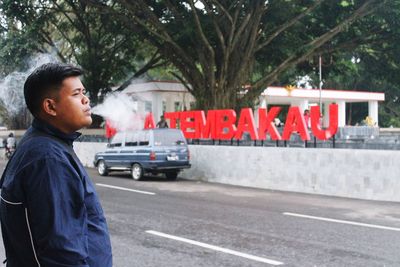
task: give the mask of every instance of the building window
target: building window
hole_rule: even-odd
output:
[[[166,112],[167,108],[166,101],[162,101],[162,110],[163,114]]]
[[[182,106],[181,102],[174,102],[174,111],[181,111],[182,110]]]

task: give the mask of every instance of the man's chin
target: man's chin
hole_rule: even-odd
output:
[[[84,124],[86,124],[82,127],[89,127],[92,123],[93,121],[91,117],[87,117],[87,119],[86,119]]]

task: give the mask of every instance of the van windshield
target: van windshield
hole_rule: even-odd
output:
[[[154,131],[154,145],[157,146],[168,146],[179,145],[183,145],[187,144],[185,139],[179,131]]]

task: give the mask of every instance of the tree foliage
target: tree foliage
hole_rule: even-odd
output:
[[[0,3],[1,24],[0,39],[0,70],[3,77],[16,70],[26,70],[30,67],[27,61],[39,53],[50,53],[60,61],[80,65],[84,70],[83,82],[87,90],[93,105],[97,104],[114,87],[122,84],[121,89],[127,86],[131,80],[141,75],[151,68],[164,64],[155,48],[144,45],[144,41],[140,39],[129,31],[117,20],[113,20],[104,14],[94,12],[92,8],[81,1],[67,0],[23,0],[19,1],[5,0]],[[14,114],[14,119],[7,119],[9,126],[19,125],[18,120],[19,114]],[[19,90],[22,90],[22,83]]]
[[[292,82],[297,75],[310,74],[315,77],[317,65],[314,60],[321,55],[328,64],[324,66],[324,86],[349,89],[380,90],[385,92],[387,99],[382,112],[388,119],[398,114],[399,93],[395,85],[399,83],[399,49],[398,45],[400,0],[343,0],[339,1],[317,0],[254,1],[236,0],[144,0],[129,1],[122,0],[3,0],[0,4],[1,13],[0,44],[0,71],[5,74],[24,63],[25,58],[33,52],[52,52],[63,61],[77,63],[87,70],[83,80],[94,103],[98,102],[114,86],[118,84],[121,90],[128,86],[132,79],[156,66],[163,66],[162,74],[168,73],[183,82],[195,97],[199,108],[207,109],[252,106],[264,89],[271,84],[285,85]],[[358,64],[350,63],[353,57],[361,60]],[[174,66],[164,67],[165,62],[171,62]]]
[[[400,33],[399,29],[400,23],[400,1],[395,0],[389,2],[375,11],[374,13],[360,21],[355,22],[352,27],[340,36],[340,44],[331,47],[322,54],[324,59],[323,72],[324,88],[332,88],[367,91],[381,92],[385,93],[386,102],[380,103],[380,125],[386,127],[391,125],[396,127],[400,126],[400,88],[399,90],[400,78],[399,74],[400,68],[400,48],[399,39]],[[347,111],[348,124],[354,124],[363,120],[368,113],[366,104],[348,104]],[[310,75],[318,73],[317,69],[318,63],[311,60],[301,65],[295,70],[297,74],[301,73]],[[318,78],[314,76],[314,80],[318,80]]]
[[[92,101],[96,104],[114,86],[129,78],[137,76],[160,63],[160,58],[155,48],[143,46],[143,41],[126,29],[120,21],[111,19],[104,14],[94,12],[92,8],[81,1],[67,0],[47,0],[43,1],[27,0],[18,1],[4,0],[0,5],[3,15],[10,22],[3,27],[3,41],[6,45],[0,53],[5,57],[4,61],[10,61],[12,55],[22,60],[35,51],[55,54],[61,61],[78,64],[85,70],[84,83]],[[14,47],[15,42],[21,43]],[[150,58],[149,62],[145,61]]]
[[[189,89],[196,98],[198,104],[203,108],[217,108],[236,107],[253,102],[267,86],[277,82],[284,72],[318,53],[322,53],[331,47],[340,45],[347,40],[341,40],[339,33],[347,32],[352,24],[373,13],[387,1],[378,0],[346,1],[328,1],[318,0],[314,1],[298,0],[277,1],[211,0],[195,0],[180,1],[174,0],[156,1],[144,0],[130,1],[116,0],[112,1],[86,0],[101,12],[121,21],[127,28],[143,37],[159,49],[160,53],[177,67],[181,75],[179,79],[190,85]],[[252,83],[252,89],[241,95],[244,84]]]

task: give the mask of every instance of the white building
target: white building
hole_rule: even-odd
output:
[[[326,89],[321,90],[315,89],[306,89],[275,87],[268,87],[260,96],[259,107],[266,108],[270,105],[282,105],[299,106],[302,110],[307,109],[312,105],[317,105],[321,102],[325,110],[323,110],[324,118],[324,125],[327,125],[329,120],[329,114],[328,110],[329,104],[334,103],[338,104],[339,108],[339,127],[345,126],[346,122],[346,103],[364,102],[368,102],[368,115],[378,126],[378,102],[385,100],[385,93],[336,90]],[[137,99],[137,111],[141,113],[152,112],[156,121],[164,112],[168,112],[188,110],[192,109],[195,99],[180,82],[169,81],[152,81],[143,83],[131,84],[123,92]],[[257,112],[255,114],[257,121]]]
[[[342,127],[346,125],[346,103],[367,102],[368,104],[368,115],[378,126],[378,101],[385,101],[385,93],[373,92],[350,91],[326,89],[318,90],[320,89],[303,89],[291,88],[291,90],[283,87],[269,87],[260,95],[260,107],[266,108],[269,105],[282,105],[299,106],[301,110],[308,109],[312,105],[317,105],[321,102],[325,110],[322,111],[324,115],[324,125],[327,126],[329,119],[329,104],[334,103],[338,104],[339,107],[338,126]]]
[[[151,81],[147,82],[139,83],[129,85],[123,92],[137,100],[137,112],[144,114],[152,111],[155,120],[157,121],[160,116],[165,112],[189,110],[193,108],[195,101],[195,99],[181,83],[172,81]]]

